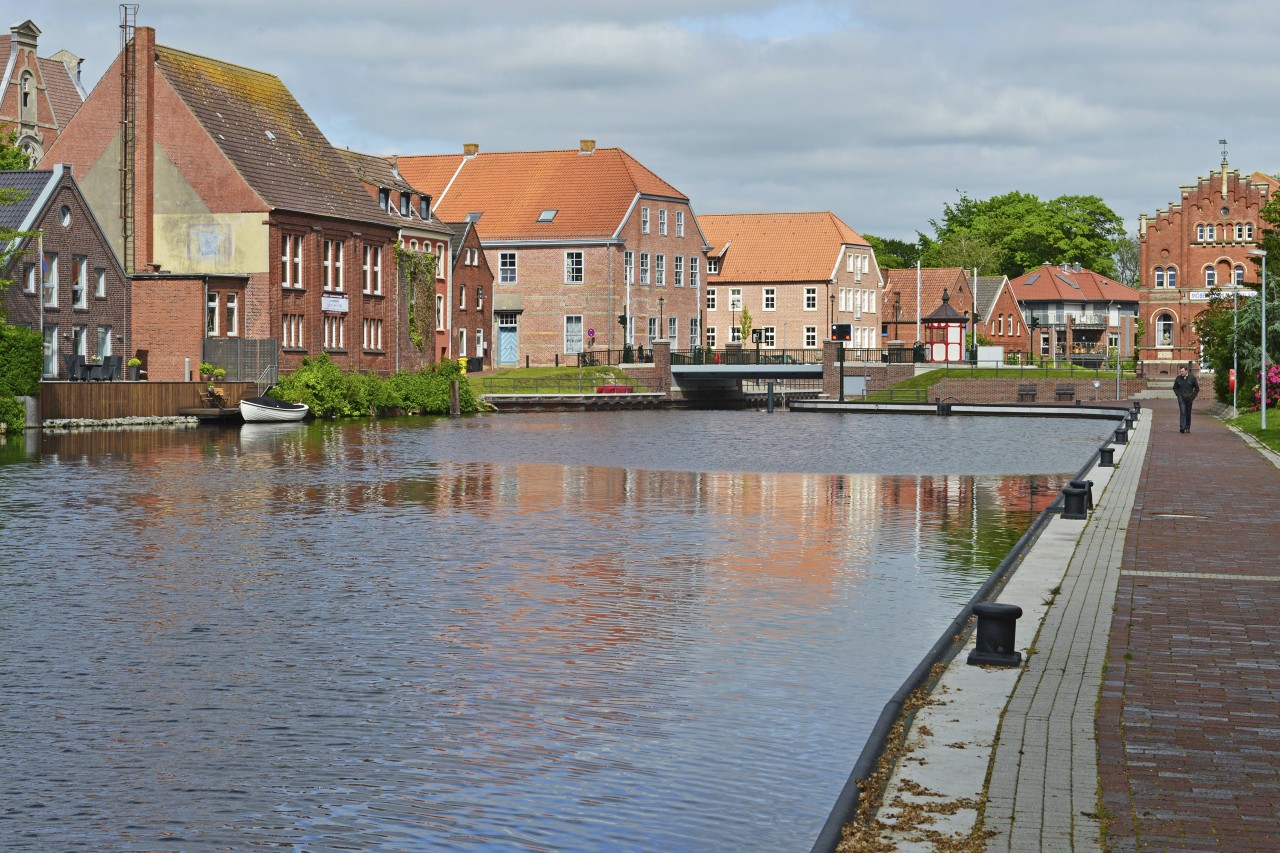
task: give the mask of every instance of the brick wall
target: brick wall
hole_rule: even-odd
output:
[[[1056,390],[1059,385],[1070,385],[1075,387],[1075,398],[1085,402],[1095,401],[1095,392],[1092,379],[1082,380],[1042,379],[1037,380],[1001,379],[970,379],[951,378],[944,379],[932,386],[928,393],[930,402],[939,397],[947,402],[982,403],[1019,403],[1019,387],[1023,385],[1034,385],[1036,389],[1036,404],[1057,403]],[[1121,401],[1130,399],[1137,393],[1147,389],[1146,379],[1121,379]],[[1116,401],[1116,383],[1113,377],[1100,379],[1101,386],[1096,390],[1096,398],[1099,402]]]
[[[135,276],[133,283],[133,318],[135,349],[147,351],[147,378],[152,381],[184,381],[188,379],[185,370],[187,358],[194,376],[201,361],[204,336],[204,280],[202,276],[144,275]]]

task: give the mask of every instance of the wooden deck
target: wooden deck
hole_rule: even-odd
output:
[[[77,382],[55,381],[41,383],[40,414],[41,419],[84,419],[103,420],[111,418],[177,416],[207,410],[214,412],[232,412],[218,417],[238,417],[238,406],[240,399],[257,395],[257,386],[250,382],[218,382],[227,404],[222,410],[209,406],[208,382]]]

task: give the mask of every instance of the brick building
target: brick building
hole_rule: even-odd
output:
[[[1026,323],[1030,347],[1035,358],[1093,366],[1106,365],[1110,348],[1115,348],[1121,358],[1129,358],[1135,318],[1139,309],[1138,290],[1076,265],[1064,264],[1060,266],[1046,264],[1009,281],[1008,287],[1020,305]]]
[[[1180,200],[1150,216],[1144,213],[1139,217],[1140,274],[1139,284],[1140,316],[1145,326],[1138,356],[1150,373],[1172,373],[1176,364],[1200,360],[1200,346],[1193,321],[1207,308],[1211,290],[1229,290],[1234,287],[1253,289],[1259,281],[1259,271],[1246,253],[1256,247],[1262,226],[1260,211],[1280,184],[1274,177],[1259,173],[1246,177],[1231,169],[1224,157],[1220,170],[1181,188]]]
[[[972,279],[976,308],[976,329],[980,336],[984,336],[995,346],[1003,347],[1006,356],[1028,350],[1029,342],[1021,307],[1014,296],[1006,276],[980,276]]]
[[[494,336],[493,319],[493,299],[494,277],[486,257],[476,225],[468,221],[449,224],[453,234],[452,246],[453,318],[452,325],[457,330],[459,347],[456,351],[458,355],[481,360],[482,367],[492,366],[490,343]],[[470,349],[466,346],[469,339]]]
[[[394,369],[401,313],[395,307],[399,292],[392,248],[399,232],[280,80],[269,74],[157,45],[153,29],[140,26],[45,157],[70,163],[99,222],[120,224],[106,233],[127,272],[161,271],[184,276],[247,277],[236,311],[244,339],[270,340],[281,370],[296,369],[305,355],[326,352],[343,367],[385,373]],[[230,287],[203,293],[199,311],[227,317]],[[122,97],[126,82],[134,89],[133,99]],[[171,305],[175,319],[190,307]],[[159,375],[152,369],[150,379],[186,377]]]
[[[0,291],[0,299],[10,324],[41,330],[44,337],[44,377],[49,380],[70,378],[65,356],[92,358],[129,355],[133,341],[130,326],[130,284],[109,246],[108,240],[68,168],[60,165],[44,170],[0,172],[0,188],[26,194],[12,204],[0,205],[0,225],[34,235],[23,239],[0,277],[15,281],[13,285]]]
[[[974,300],[970,279],[962,268],[914,268],[888,269],[881,271],[885,285],[880,314],[881,338],[885,341],[901,341],[908,348],[929,338],[921,320],[941,305],[943,293],[947,293],[949,306],[966,318],[973,318]]]
[[[879,349],[881,274],[870,244],[832,212],[811,213],[745,214],[702,215],[698,218],[710,245],[704,305],[707,345],[712,348],[740,341],[739,319],[744,307],[752,318],[753,328],[763,333],[761,345],[767,348],[816,349],[830,337],[833,323],[850,323],[853,332],[848,346],[862,350]]]
[[[51,58],[37,57],[37,43],[41,31],[31,20],[12,26],[9,42],[0,41],[0,125],[6,133],[16,132],[16,146],[27,154],[33,164],[39,162],[87,97],[80,79],[81,58],[61,50]]]
[[[497,272],[493,298],[497,366],[561,363],[594,348],[622,349],[625,343],[649,346],[658,338],[670,340],[675,348],[686,348],[702,340],[699,311],[706,245],[687,197],[619,148],[597,149],[593,140],[582,140],[577,150],[487,153],[468,143],[460,155],[399,156],[399,170],[411,184],[427,190],[436,200],[436,212],[444,221],[476,224],[489,267]],[[626,314],[627,328],[618,322]]]

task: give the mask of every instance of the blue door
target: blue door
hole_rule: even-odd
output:
[[[498,338],[498,366],[513,366],[518,364],[518,327],[514,317],[499,317],[497,330]]]

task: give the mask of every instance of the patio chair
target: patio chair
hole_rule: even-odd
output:
[[[82,371],[84,367],[83,357],[76,354],[68,354],[63,356],[68,381],[83,381]]]
[[[110,381],[114,381],[120,377],[120,370],[124,357],[117,355],[104,356],[102,361],[103,379]]]

